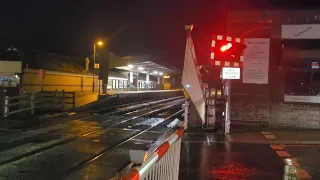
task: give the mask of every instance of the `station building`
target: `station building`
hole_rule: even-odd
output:
[[[84,101],[78,100],[77,106],[97,100],[98,94],[102,94],[102,81],[99,77],[99,71],[103,71],[98,66],[94,70],[92,61],[88,58],[77,58],[35,50],[27,50],[23,51],[16,48],[8,48],[2,57],[0,63],[0,87],[6,90],[7,95],[13,96],[23,92],[52,91],[75,91],[78,97]],[[107,88],[109,95],[121,91],[159,90],[179,88],[180,70],[165,63],[158,57],[147,55],[124,57],[115,56],[113,53],[109,53],[109,68]],[[88,96],[90,100],[86,100]]]
[[[241,80],[233,80],[232,85],[231,112],[231,120],[233,124],[237,123],[254,124],[264,124],[268,126],[281,127],[310,128],[320,128],[320,122],[319,118],[320,110],[320,98],[319,94],[320,84],[320,71],[319,67],[320,57],[320,20],[320,10],[310,10],[306,11],[300,10],[270,10],[260,11],[234,11],[229,14],[228,23],[228,35],[235,37],[242,37],[248,41],[252,38],[268,38],[269,48],[264,50],[268,56],[262,64],[255,64],[250,61],[251,64],[244,63]],[[244,77],[246,78],[251,78],[252,82],[244,82]],[[258,45],[255,53],[260,53]],[[247,74],[250,70],[256,74]],[[245,74],[251,77],[247,77],[243,74]]]

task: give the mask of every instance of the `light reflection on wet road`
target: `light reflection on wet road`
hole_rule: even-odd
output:
[[[320,145],[276,145],[272,147],[268,143],[244,142],[233,142],[235,143],[224,142],[224,135],[212,135],[206,136],[207,140],[204,136],[198,138],[193,137],[187,135],[182,143],[181,154],[179,179],[184,180],[212,180],[210,179],[219,180],[256,180],[285,180],[308,179],[320,179]],[[280,157],[285,154],[278,151],[286,152],[285,155],[290,157]],[[275,150],[279,146],[283,150]]]
[[[249,179],[274,180],[283,178],[283,171],[284,163],[268,145],[256,144],[241,144],[219,143],[216,144],[212,143],[210,145],[206,142],[201,143],[193,142],[182,143],[179,179],[193,179],[202,180],[215,179],[228,180]]]

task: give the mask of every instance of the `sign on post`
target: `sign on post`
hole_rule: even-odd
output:
[[[262,84],[268,84],[269,59],[270,39],[268,38],[245,38],[244,41],[247,47],[244,51],[243,77],[243,83]]]
[[[43,91],[43,87],[45,75],[45,70],[43,69],[39,69],[39,76],[41,80],[41,91]]]
[[[43,69],[39,69],[39,76],[42,80],[45,76],[45,70]]]
[[[320,25],[318,24],[302,24],[298,25],[282,25],[281,30],[281,38],[284,39],[320,39],[320,33],[319,35]]]
[[[222,74],[222,79],[240,79],[240,68],[233,68],[227,67],[223,67]]]

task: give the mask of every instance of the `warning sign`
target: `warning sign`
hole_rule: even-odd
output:
[[[224,67],[222,73],[222,78],[225,79],[240,79],[240,68],[236,68]]]

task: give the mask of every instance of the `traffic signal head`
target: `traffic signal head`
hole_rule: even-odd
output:
[[[214,56],[210,58],[213,59],[223,61],[230,61],[235,62],[240,61],[240,56],[241,56],[243,51],[246,47],[245,45],[237,42],[232,42],[221,40],[217,40],[216,42],[215,40],[215,45],[212,50],[213,53],[214,51]]]
[[[242,63],[243,59],[243,51],[246,47],[242,42],[240,38],[233,38],[229,36],[226,36],[218,35],[212,40],[211,49],[211,59],[214,62],[210,62],[216,65],[229,66],[233,66],[230,64],[238,64]]]

